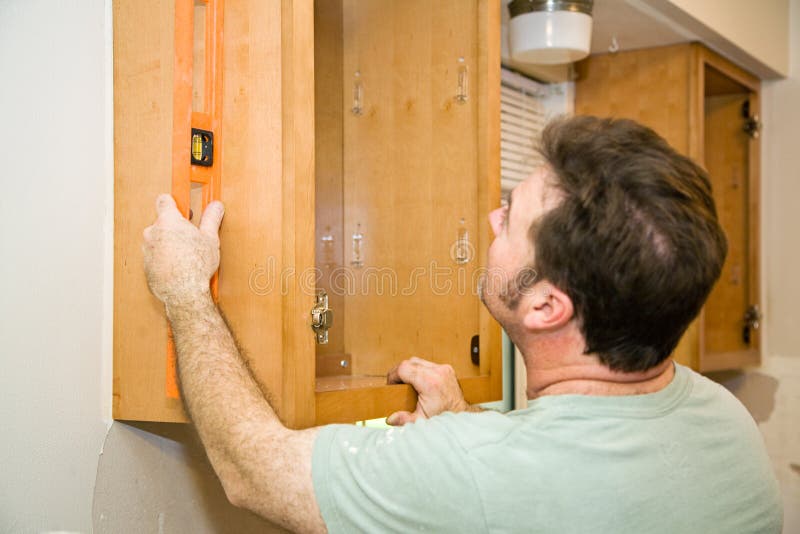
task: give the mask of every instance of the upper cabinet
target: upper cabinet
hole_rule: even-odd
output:
[[[386,371],[411,355],[453,365],[469,402],[495,401],[502,396],[501,332],[476,295],[491,237],[486,215],[499,204],[499,3],[490,0],[406,1],[333,0],[329,1],[168,0],[144,4],[134,0],[114,3],[115,77],[115,262],[114,417],[122,420],[185,421],[174,378],[174,359],[162,307],[148,292],[142,271],[141,232],[154,219],[153,202],[159,192],[172,191],[185,214],[196,218],[206,202],[218,197],[226,204],[220,272],[212,287],[257,380],[264,386],[283,422],[293,427],[382,417],[397,409],[412,409],[416,398],[408,385],[386,385]]]
[[[679,151],[703,165],[709,171],[720,222],[728,239],[728,254],[722,273],[698,319],[689,329],[675,352],[677,360],[702,372],[738,368],[759,363],[761,351],[759,323],[759,181],[760,149],[759,128],[760,84],[757,78],[698,44],[680,45],[592,56],[577,65],[576,98],[576,113],[635,119],[654,129]]]

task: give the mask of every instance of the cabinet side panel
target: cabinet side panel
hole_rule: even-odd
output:
[[[174,51],[174,3],[169,1],[120,0],[113,3],[114,47],[114,148],[115,153],[114,318],[114,417],[120,419],[159,421],[185,421],[180,400],[167,398],[165,390],[167,328],[163,307],[149,292],[144,275],[141,249],[142,231],[155,220],[155,199],[159,193],[171,191],[173,73]]]
[[[225,6],[223,120],[225,135],[225,160],[222,167],[221,196],[227,210],[221,229],[221,262],[219,274],[219,303],[257,380],[269,390],[274,406],[282,416],[284,391],[281,370],[281,361],[284,348],[282,340],[282,275],[286,271],[281,248],[284,225],[282,214],[282,163],[281,14],[280,3],[255,0],[227,0]]]
[[[689,45],[673,46],[593,56],[577,64],[578,74],[575,104],[576,114],[583,114],[633,119],[653,129],[667,140],[671,146],[683,154],[689,154],[689,116],[690,112],[689,85],[691,50]]]

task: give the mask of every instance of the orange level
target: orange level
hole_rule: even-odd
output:
[[[222,141],[221,128],[223,79],[222,81],[223,0],[175,0],[175,15],[174,105],[172,147],[172,194],[181,213],[197,225],[208,202],[220,199]],[[192,164],[192,128],[213,132],[213,164],[206,166]],[[167,351],[166,396],[179,399],[174,342],[170,330]],[[217,273],[211,280],[212,297],[217,298]]]

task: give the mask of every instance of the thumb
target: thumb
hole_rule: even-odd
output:
[[[401,426],[407,423],[412,423],[416,421],[419,416],[415,413],[413,413],[406,411],[399,411],[391,414],[386,420],[386,424],[393,426]]]
[[[224,207],[222,203],[218,201],[213,201],[206,207],[200,221],[199,226],[200,231],[211,237],[218,237],[218,232],[224,213]]]

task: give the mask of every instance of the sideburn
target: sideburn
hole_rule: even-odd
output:
[[[523,296],[530,294],[532,288],[538,278],[538,274],[533,266],[527,266],[518,271],[514,277],[508,282],[500,292],[498,296],[500,300],[509,310],[514,311],[516,310]]]

